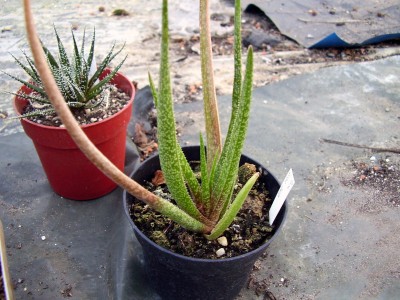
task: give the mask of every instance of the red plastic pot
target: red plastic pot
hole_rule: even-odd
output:
[[[46,126],[38,124],[27,119],[21,119],[21,123],[26,134],[31,138],[33,142],[49,182],[54,191],[61,196],[67,198],[77,200],[87,200],[97,198],[107,194],[116,188],[116,184],[109,179],[91,163],[76,145],[69,135],[65,128]],[[118,72],[110,82],[129,95],[130,99],[127,105],[120,111],[107,119],[91,124],[82,126],[83,130],[89,138],[103,154],[121,170],[124,170],[126,144],[126,130],[131,116],[133,100],[135,95],[135,90],[130,80]],[[16,96],[14,102],[14,107],[18,114],[22,112],[28,101]],[[24,93],[28,93],[32,91],[24,86],[20,88]],[[102,77],[106,76],[111,70],[107,70],[103,72]]]

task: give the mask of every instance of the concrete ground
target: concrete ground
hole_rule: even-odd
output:
[[[306,50],[273,32],[280,43],[257,51],[255,67],[255,87],[251,121],[245,152],[266,165],[279,180],[283,179],[289,168],[293,168],[297,182],[288,199],[290,211],[283,231],[256,266],[248,286],[237,299],[398,299],[400,294],[399,228],[400,186],[399,180],[400,160],[398,153],[343,146],[321,142],[323,138],[378,148],[399,149],[400,109],[400,47],[395,43],[350,50]],[[117,207],[109,217],[101,210],[95,214],[101,203],[97,201],[83,204],[57,198],[48,187],[32,147],[17,122],[9,123],[0,119],[1,168],[0,217],[3,221],[9,246],[9,264],[16,287],[17,299],[49,299],[71,295],[75,299],[91,299],[106,293],[117,299],[130,298],[124,289],[129,290],[132,299],[158,299],[149,291],[140,292],[143,288],[140,274],[135,274],[129,288],[121,287],[118,275],[106,276],[114,267],[106,257],[113,240],[95,250],[82,238],[90,232],[94,244],[122,230],[114,220],[121,220],[123,226],[127,226]],[[63,34],[67,34],[72,26],[78,30],[96,28],[98,52],[108,49],[115,40],[119,46],[126,42],[125,52],[130,56],[121,71],[141,87],[147,86],[147,70],[157,76],[159,51],[160,9],[153,1],[65,1],[56,3],[40,0],[33,3],[39,33],[44,41],[53,45],[52,24]],[[200,112],[201,104],[200,75],[196,39],[197,30],[196,7],[184,1],[171,1],[171,57],[177,117],[182,129],[181,143],[197,143],[197,135],[202,123]],[[19,48],[26,48],[20,2],[8,1],[3,4],[0,19],[0,70],[21,75],[8,52],[19,56]],[[219,37],[215,62],[218,94],[229,95],[231,91],[232,56],[229,51],[231,27],[219,25],[234,13],[228,1],[212,1],[212,10],[220,15],[213,21],[215,37]],[[134,266],[140,263],[137,242],[128,236],[124,258],[130,255]],[[220,96],[221,121],[226,128],[229,111],[229,96]],[[0,110],[4,115],[12,114],[11,95],[1,95]],[[0,74],[0,90],[15,91],[19,85]],[[69,217],[82,211],[89,215],[84,221],[88,231],[83,230]],[[253,16],[245,16],[247,29],[264,23]],[[131,14],[122,18],[110,15],[115,8],[124,8]],[[69,245],[69,235],[80,240],[80,244]],[[18,178],[17,174],[23,175],[27,168],[34,172],[25,178]],[[108,209],[113,208],[113,202],[108,198],[103,203]],[[90,259],[83,259],[83,252],[94,252]],[[115,191],[111,197],[118,197],[121,191]],[[39,238],[43,235],[48,236],[45,243]],[[99,12],[99,6],[104,6],[106,12]]]

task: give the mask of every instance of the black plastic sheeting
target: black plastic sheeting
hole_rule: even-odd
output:
[[[24,132],[0,138],[1,151],[0,160],[1,164],[0,185],[1,197],[0,204],[1,210],[0,217],[6,225],[9,235],[7,236],[10,258],[13,261],[10,268],[16,288],[16,299],[59,299],[63,297],[73,297],[73,299],[157,299],[143,281],[141,270],[141,251],[138,243],[133,243],[134,237],[123,208],[122,190],[118,188],[111,193],[99,199],[87,201],[78,201],[61,198],[54,193],[48,183],[32,143]],[[128,134],[133,136],[135,122],[146,124],[146,114],[154,106],[147,87],[137,92],[132,118],[128,128]],[[136,147],[128,136],[126,144],[127,148],[125,173],[129,174],[139,165],[139,154]]]
[[[396,255],[381,255],[383,251],[397,251],[391,239],[379,244],[375,239],[395,229],[399,222],[399,215],[394,207],[375,214],[358,212],[353,206],[358,201],[364,201],[365,195],[336,183],[330,193],[322,193],[314,183],[313,176],[320,180],[319,173],[326,168],[343,170],[343,166],[353,158],[362,155],[363,150],[320,143],[320,137],[355,142],[396,142],[400,114],[399,79],[400,58],[396,57],[379,61],[325,69],[254,90],[248,138],[244,153],[264,164],[279,180],[283,179],[289,168],[293,168],[297,182],[289,198],[289,214],[282,232],[269,247],[269,255],[264,258],[255,276],[261,280],[273,274],[277,284],[271,291],[289,299],[297,299],[310,295],[317,295],[323,299],[335,299],[340,291],[340,297],[348,299],[358,298],[373,283],[376,298],[389,299],[400,292],[399,280],[394,275],[399,266]],[[70,295],[72,299],[139,299],[154,300],[160,298],[146,285],[143,269],[142,250],[134,237],[123,209],[121,188],[106,196],[92,201],[73,201],[61,198],[54,193],[48,184],[31,141],[22,133],[0,137],[0,217],[3,222],[8,248],[10,272],[16,287],[16,299],[61,299]],[[202,127],[201,102],[176,105],[176,116],[180,124],[191,124],[182,128],[181,143],[186,144],[198,144],[198,128]],[[230,108],[230,96],[219,97],[221,122],[226,131]],[[138,162],[138,154],[132,143],[128,140],[126,173],[130,173]],[[338,207],[347,208],[340,211],[344,224],[336,226],[329,221],[330,213],[336,213]],[[252,290],[245,289],[241,292],[243,299],[258,299]],[[280,278],[287,278],[291,288],[279,286]],[[143,107],[151,108],[151,103],[143,100]],[[339,180],[333,174],[327,180]],[[351,198],[351,205],[341,204]],[[320,249],[318,256],[313,249]]]
[[[283,34],[289,37],[305,47],[311,48],[344,47],[373,44],[381,42],[400,38],[400,2],[397,0],[365,0],[347,1],[335,0],[329,1],[307,0],[291,0],[287,1],[279,0],[244,0],[241,5],[245,8],[250,5],[254,5],[261,9],[273,22]]]

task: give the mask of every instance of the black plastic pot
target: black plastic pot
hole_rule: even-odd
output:
[[[260,247],[246,254],[231,258],[214,260],[210,259],[201,259],[188,257],[174,253],[154,243],[136,227],[129,214],[129,209],[133,199],[124,191],[124,204],[126,212],[135,234],[143,249],[145,268],[149,283],[153,286],[155,290],[162,299],[185,300],[231,300],[235,298],[246,283],[255,261],[260,257],[279,232],[286,218],[287,206],[285,202],[274,223],[275,227],[273,236]],[[160,169],[159,157],[155,156],[145,161],[137,170],[132,173],[131,177],[138,182],[150,181],[155,171]],[[278,181],[264,168],[260,164],[244,155],[241,156],[241,164],[246,162],[254,164],[263,170],[262,174],[258,180],[263,181],[270,193],[270,197],[274,198],[280,187]],[[188,160],[199,160],[199,146],[182,147]]]

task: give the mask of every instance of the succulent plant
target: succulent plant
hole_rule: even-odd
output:
[[[237,178],[241,154],[247,130],[252,92],[253,52],[251,46],[248,51],[246,71],[242,82],[241,14],[240,0],[235,2],[235,65],[231,120],[225,141],[222,145],[214,80],[213,72],[208,0],[200,0],[200,27],[201,63],[203,86],[204,114],[206,128],[207,152],[202,138],[200,134],[201,180],[201,185],[196,178],[180,147],[175,134],[175,126],[168,57],[168,2],[164,0],[163,5],[160,81],[158,92],[150,76],[150,82],[158,113],[158,136],[161,167],[169,190],[180,209],[191,217],[178,217],[177,221],[187,227],[196,224],[201,227],[196,230],[205,231],[207,238],[212,239],[218,238],[232,222],[245,200],[249,192],[260,175],[256,171],[239,192],[233,200],[232,197]]]
[[[95,28],[93,31],[89,52],[85,56],[85,31],[83,34],[82,41],[79,48],[74,34],[72,31],[73,45],[73,55],[69,57],[56,29],[54,29],[58,47],[58,52],[56,56],[51,53],[48,48],[42,45],[48,65],[55,79],[57,86],[61,92],[67,104],[71,108],[93,109],[108,99],[108,93],[104,93],[110,81],[120,68],[125,61],[126,57],[107,75],[104,78],[100,79],[101,74],[111,62],[122,50],[124,46],[114,53],[115,43],[111,48],[105,57],[97,67],[94,60],[95,40]],[[17,93],[11,93],[29,101],[33,109],[32,111],[18,117],[21,118],[40,115],[47,115],[55,112],[55,111],[45,90],[44,86],[34,62],[24,51],[23,53],[25,60],[19,59],[13,56],[15,61],[26,73],[31,78],[28,80],[24,80],[8,73],[4,73],[28,87],[32,92],[28,94],[21,91]]]

